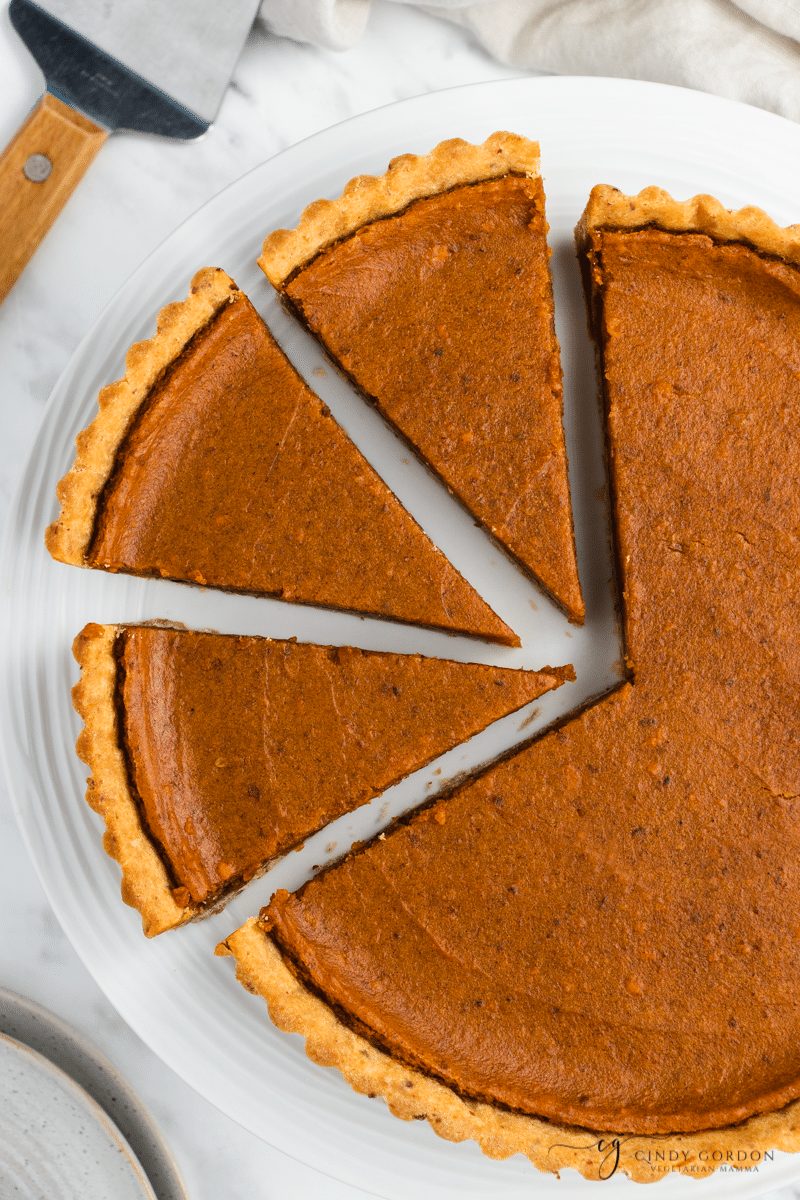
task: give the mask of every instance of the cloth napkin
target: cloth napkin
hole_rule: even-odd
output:
[[[444,0],[437,6],[419,4],[424,11],[465,26],[494,57],[511,66],[562,74],[622,77],[676,84],[744,101],[800,122],[800,0],[512,0]],[[329,49],[345,50],[355,44],[365,29],[371,0],[262,0],[260,14],[274,33]]]

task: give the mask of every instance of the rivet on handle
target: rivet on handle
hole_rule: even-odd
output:
[[[53,165],[51,161],[46,155],[40,153],[36,153],[29,156],[24,165],[23,170],[24,174],[28,180],[37,183],[45,182],[51,174]]]

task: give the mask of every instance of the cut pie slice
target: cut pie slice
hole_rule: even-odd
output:
[[[622,688],[290,894],[283,892],[221,948],[236,955],[243,982],[266,997],[278,1025],[305,1034],[312,1058],[337,1066],[356,1088],[385,1096],[401,1117],[425,1116],[445,1138],[474,1138],[496,1158],[522,1151],[546,1171],[570,1165],[594,1179],[615,1164],[639,1181],[657,1179],[657,1159],[700,1175],[721,1162],[751,1165],[773,1149],[800,1150],[800,962],[796,914],[800,901],[800,763],[796,716],[800,702],[800,618],[798,614],[800,499],[800,229],[781,230],[755,209],[730,214],[707,196],[680,205],[655,188],[632,197],[596,188],[578,231],[600,357],[630,681]]]
[[[508,133],[496,133],[478,147],[456,139],[441,144],[428,155],[395,158],[384,176],[354,178],[337,201],[318,201],[306,209],[296,230],[280,230],[267,237],[259,263],[274,286],[356,386],[406,438],[459,499],[564,610],[572,622],[582,624],[585,612],[577,572],[562,418],[561,372],[555,327],[538,144]]]
[[[276,859],[333,820],[367,802],[394,783],[498,719],[575,676],[571,666],[530,672],[428,658],[154,627],[89,624],[75,641],[74,652],[83,670],[73,700],[85,723],[77,751],[93,770],[86,799],[107,821],[106,849],[123,867],[123,899],[140,911],[147,936],[213,912]]]
[[[54,558],[71,564],[168,578],[400,620],[513,645],[520,642],[434,546],[292,367],[245,296],[223,271],[204,269],[194,279],[188,300],[163,309],[154,339],[133,346],[126,357],[127,377],[101,391],[99,416],[78,438],[76,463],[58,487],[62,515],[47,531],[46,544]]]

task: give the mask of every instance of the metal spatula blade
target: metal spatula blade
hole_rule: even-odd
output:
[[[258,8],[258,0],[77,0],[12,0],[9,12],[17,30],[15,11],[35,12],[60,24],[96,51],[115,61],[117,69],[128,73],[132,80],[141,80],[207,125],[214,120]],[[76,104],[91,116],[89,96],[82,102],[80,83],[72,83]],[[31,52],[50,79],[35,45],[22,35]],[[69,68],[61,67],[60,78],[66,77]],[[144,128],[117,124],[114,128]],[[148,128],[146,132],[161,133],[160,129]],[[163,136],[198,136],[168,133]],[[79,60],[69,70],[80,69]]]
[[[177,139],[193,139],[205,132],[217,112],[258,7],[258,0],[82,0],[10,0],[9,13],[13,25],[45,74],[48,91],[0,158],[0,302],[5,297],[109,133],[118,130],[132,130]]]
[[[126,129],[185,139],[197,137],[206,131],[208,125],[141,78],[27,0],[12,0],[9,10],[11,22],[44,73],[48,92],[70,107],[77,109],[108,130]]]

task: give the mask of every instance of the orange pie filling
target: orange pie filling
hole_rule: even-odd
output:
[[[178,905],[206,908],[264,870],[268,864],[341,815],[364,804],[396,782],[493,722],[575,676],[570,667],[533,672],[404,655],[151,627],[120,627],[114,642],[118,738],[125,757],[130,791],[144,829],[164,862]],[[83,636],[89,639],[104,627],[89,626]],[[91,678],[84,672],[83,689],[91,688]]]
[[[582,1128],[655,1135],[718,1128],[779,1108],[800,1095],[800,762],[797,725],[800,670],[800,493],[800,271],[790,263],[701,233],[594,228],[584,238],[593,315],[600,351],[629,681],[618,691],[306,884],[296,895],[279,891],[261,918],[295,973],[373,1044],[471,1098]]]
[[[562,417],[561,368],[555,330],[542,179],[510,174],[415,201],[403,213],[372,222],[317,255],[287,279],[282,293],[346,374],[408,440],[461,501],[578,624],[583,622],[584,608],[577,572]]]
[[[451,565],[402,506],[285,357],[249,301],[222,272],[200,271],[188,300],[162,310],[157,337],[130,349],[127,377],[101,393],[99,418],[79,436],[77,464],[59,486],[62,516],[48,531],[48,547],[56,558],[77,565],[156,576],[413,623],[518,646],[519,639]],[[206,289],[223,295],[215,312],[182,344]],[[149,385],[138,378],[171,353],[171,359]]]

